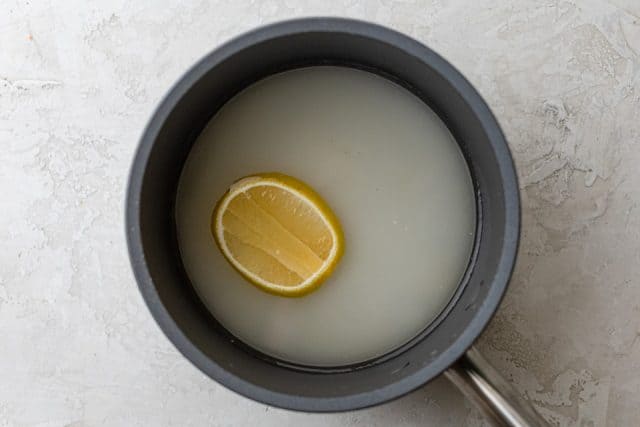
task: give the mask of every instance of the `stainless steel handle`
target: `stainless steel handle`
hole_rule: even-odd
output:
[[[487,416],[489,420],[497,426],[524,427],[548,426],[547,422],[537,413],[531,404],[527,401],[510,385],[496,371],[482,356],[475,347],[471,347],[466,354],[445,372],[445,376],[452,382]]]

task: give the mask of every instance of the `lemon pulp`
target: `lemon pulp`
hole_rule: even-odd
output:
[[[331,273],[337,264],[343,252],[343,234],[338,220],[324,200],[308,185],[292,177],[278,173],[264,173],[245,177],[234,183],[217,204],[212,217],[212,234],[223,255],[237,271],[253,284],[270,293],[283,296],[302,296],[316,289]]]

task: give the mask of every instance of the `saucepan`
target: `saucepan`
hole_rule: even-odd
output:
[[[352,410],[388,402],[422,386],[444,373],[498,425],[544,425],[544,421],[472,347],[494,314],[506,290],[516,258],[520,226],[519,193],[515,169],[505,138],[492,112],[475,89],[452,65],[426,46],[402,34],[370,23],[336,18],[308,18],[273,24],[244,34],[214,50],[186,72],[158,106],[142,136],[130,174],[126,205],[126,227],[130,257],[141,293],[157,323],[180,352],[210,378],[246,397],[274,406],[303,411],[326,412]],[[440,316],[409,343],[378,359],[347,367],[319,368],[292,365],[260,353],[236,339],[220,325],[199,300],[185,272],[177,246],[174,206],[179,175],[193,142],[208,121],[224,103],[247,86],[274,73],[318,64],[352,67],[372,72],[402,85],[430,106],[450,129],[466,158],[474,183],[477,208],[477,233],[472,258],[454,297]]]

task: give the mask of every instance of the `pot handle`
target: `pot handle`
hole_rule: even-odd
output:
[[[526,400],[510,385],[500,375],[484,358],[475,347],[471,347],[457,362],[445,371],[445,376],[468,398],[476,405],[495,426],[523,427],[548,426],[547,422],[538,414],[530,403]]]

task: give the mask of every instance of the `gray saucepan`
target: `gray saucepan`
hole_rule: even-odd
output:
[[[514,164],[501,129],[489,108],[475,89],[454,67],[427,47],[406,36],[374,24],[338,18],[308,18],[273,24],[244,34],[214,50],[186,72],[158,105],[143,135],[131,170],[126,203],[126,228],[130,257],[140,290],[156,322],[181,353],[208,376],[232,390],[263,403],[295,410],[325,412],[351,410],[383,403],[406,394],[444,373],[497,424],[504,425],[544,425],[544,420],[497,375],[472,346],[496,310],[506,289],[516,258],[520,226],[519,192]],[[319,368],[290,364],[262,354],[236,339],[218,323],[198,299],[185,272],[177,246],[174,207],[177,184],[185,160],[196,137],[219,108],[242,89],[264,77],[287,70],[320,64],[352,67],[374,72],[403,86],[427,103],[442,119],[456,139],[468,163],[475,188],[477,208],[477,232],[473,254],[457,292],[441,315],[411,342],[382,357],[356,365]]]

